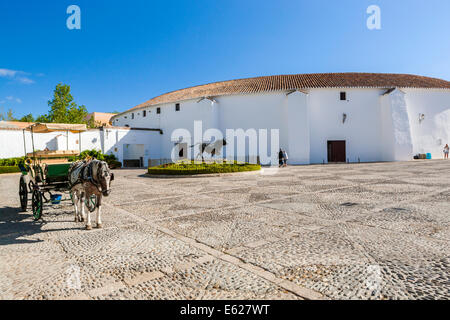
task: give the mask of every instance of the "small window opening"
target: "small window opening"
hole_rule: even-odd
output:
[[[178,102],[175,106],[175,111],[180,111],[180,105]]]
[[[160,114],[161,113],[161,109],[159,106],[157,109],[157,112],[155,113]]]
[[[146,110],[144,110],[143,113],[143,117],[146,117]]]
[[[346,92],[340,92],[340,100],[342,101],[346,101],[347,100],[346,96]]]
[[[134,119],[134,113],[132,113],[131,116],[132,119]]]

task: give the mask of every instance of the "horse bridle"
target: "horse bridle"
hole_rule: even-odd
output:
[[[102,187],[100,183],[98,181],[98,175],[100,174],[100,170],[97,170],[97,180],[93,177],[92,172],[92,166],[93,162],[91,162],[90,164],[89,162],[88,176],[89,182],[91,182],[97,189],[101,194],[102,192]],[[108,174],[109,174],[111,178],[110,182],[114,180],[114,174],[110,172],[109,167],[108,169]],[[103,161],[99,161],[100,163]]]

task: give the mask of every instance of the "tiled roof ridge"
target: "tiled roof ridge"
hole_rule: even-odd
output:
[[[215,82],[199,85],[177,90],[171,91],[153,98],[126,111],[136,110],[144,107],[204,97],[237,94],[243,94],[278,91],[297,89],[328,88],[384,88],[388,89],[393,87],[406,88],[445,89],[450,89],[450,82],[445,80],[423,76],[408,74],[386,73],[356,73],[349,72],[345,73],[321,73],[299,74],[290,74],[263,76],[245,78]]]

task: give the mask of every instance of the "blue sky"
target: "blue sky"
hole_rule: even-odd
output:
[[[0,1],[0,110],[14,109],[16,118],[28,113],[36,115],[48,112],[47,102],[58,82],[70,84],[77,103],[86,105],[89,111],[123,111],[162,93],[190,86],[224,80],[265,75],[324,72],[385,72],[418,74],[450,80],[450,0],[343,0],[339,1],[323,0],[225,0],[157,1],[147,0],[113,1],[109,0],[29,0],[27,1]],[[66,9],[71,3],[81,7],[81,30],[69,30],[66,26]],[[382,30],[371,30],[366,27],[367,7],[373,4],[381,7]]]

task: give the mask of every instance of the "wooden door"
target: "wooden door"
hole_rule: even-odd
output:
[[[346,162],[346,141],[328,141],[328,163]]]

